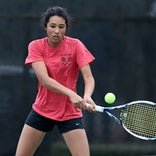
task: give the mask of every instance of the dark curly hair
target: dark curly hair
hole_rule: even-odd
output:
[[[68,29],[70,18],[71,17],[69,17],[67,12],[66,9],[63,8],[59,6],[53,6],[55,7],[51,7],[46,10],[42,15],[41,20],[41,25],[44,29],[46,27],[50,17],[55,16],[55,15],[63,18],[65,21],[67,27]]]

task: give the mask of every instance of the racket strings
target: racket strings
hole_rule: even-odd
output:
[[[156,107],[153,105],[141,103],[139,103],[137,104],[129,105],[129,106],[125,108],[122,112],[121,118],[123,122],[123,125],[133,133],[137,135],[143,136],[149,138],[151,138],[156,137]]]
[[[135,130],[137,131],[133,131],[137,134],[140,134],[147,137],[152,136],[153,136],[153,132],[155,135],[155,129],[153,129],[154,125],[153,127],[153,122],[151,122],[151,118],[155,117],[154,116],[150,116],[147,114],[147,110],[145,109],[146,110],[142,111],[142,113],[139,112],[139,116],[135,114],[135,117],[133,113],[133,115],[135,118],[139,118],[139,120],[137,119],[138,120],[133,120],[132,119],[133,123],[131,123],[133,130],[137,129]],[[136,112],[140,111],[140,108],[139,110]]]

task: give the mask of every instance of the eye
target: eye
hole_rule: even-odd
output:
[[[65,25],[60,25],[59,27],[60,29],[64,29],[65,27]]]
[[[51,28],[55,28],[57,26],[53,25],[50,25]]]
[[[52,28],[55,28],[56,26],[56,24],[54,23],[49,23],[48,26]]]

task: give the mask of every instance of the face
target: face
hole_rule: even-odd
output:
[[[66,26],[65,19],[61,17],[57,16],[52,16],[51,18],[50,16],[48,23],[47,22],[47,27],[45,28],[47,33],[48,39],[49,46],[50,44],[52,47],[56,47],[60,45],[63,40],[65,32],[66,32]]]

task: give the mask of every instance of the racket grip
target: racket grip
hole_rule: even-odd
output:
[[[95,110],[98,112],[104,112],[104,107],[96,105],[95,106]]]
[[[98,112],[104,112],[104,107],[96,105],[95,106],[95,110]],[[87,107],[91,106],[91,104],[87,103],[86,102]]]

